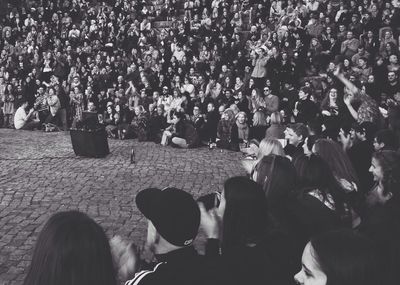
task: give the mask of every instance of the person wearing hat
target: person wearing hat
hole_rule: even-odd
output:
[[[155,256],[157,262],[151,265],[149,270],[142,270],[136,273],[132,279],[124,283],[128,285],[147,284],[172,284],[176,285],[185,284],[226,284],[220,279],[219,268],[206,260],[204,256],[199,255],[192,244],[198,233],[200,222],[200,210],[197,203],[190,194],[182,190],[173,187],[169,187],[162,190],[155,188],[148,188],[139,192],[136,197],[135,201],[139,211],[148,219],[148,228],[146,246]],[[140,267],[137,260],[133,263],[131,258],[126,258],[123,260],[130,260],[132,269]],[[128,272],[126,264],[118,264],[125,268],[124,273]],[[110,243],[115,247],[115,240]],[[134,250],[130,247],[132,255]]]

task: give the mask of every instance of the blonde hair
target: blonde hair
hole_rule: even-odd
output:
[[[281,143],[276,139],[266,139],[266,138],[262,140],[259,145],[258,155],[258,159],[260,159],[264,156],[266,156],[272,154],[280,156],[285,156],[285,154]]]
[[[230,109],[234,112],[235,116],[240,112],[240,110],[236,104],[231,104],[229,108]]]
[[[281,124],[283,119],[281,113],[277,111],[272,113],[270,118],[271,120],[270,119],[271,124]]]
[[[265,126],[267,125],[265,113],[260,111],[256,111],[253,116],[253,126]]]

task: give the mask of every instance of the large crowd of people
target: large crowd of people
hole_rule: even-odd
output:
[[[110,246],[101,227],[83,213],[75,212],[58,213],[49,220],[41,234],[25,284],[115,284],[118,275],[130,284],[292,284],[397,284],[400,249],[400,169],[399,152],[400,130],[400,2],[396,0],[282,0],[276,1],[228,0],[164,0],[42,1],[0,1],[0,125],[6,128],[53,131],[86,127],[88,114],[95,114],[96,127],[104,128],[110,138],[150,141],[166,146],[193,148],[204,146],[240,151],[246,155],[242,163],[249,176],[227,178],[223,193],[212,193],[195,202],[189,194],[175,188],[143,190],[135,197],[138,208],[149,221],[146,251],[155,254],[156,264],[146,262],[131,243],[115,237]],[[192,245],[200,228],[207,236],[205,257],[197,254]]]

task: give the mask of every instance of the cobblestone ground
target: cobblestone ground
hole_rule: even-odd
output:
[[[102,159],[81,158],[74,155],[71,144],[69,133],[46,133],[0,129],[0,285],[21,284],[30,261],[34,244],[44,222],[55,212],[70,209],[77,209],[88,214],[104,227],[109,237],[119,234],[141,243],[145,232],[145,222],[134,203],[134,197],[139,190],[149,187],[159,187],[174,186],[190,192],[196,197],[212,191],[222,190],[223,182],[227,177],[244,174],[239,164],[240,154],[228,151],[212,150],[205,148],[186,150],[164,147],[147,142],[109,140],[111,154]],[[137,164],[130,164],[130,152],[132,147],[135,149]]]

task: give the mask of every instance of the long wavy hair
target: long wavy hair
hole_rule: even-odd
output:
[[[327,163],[330,169],[334,175],[337,179],[343,178],[350,182],[354,182],[358,185],[359,181],[354,169],[349,158],[341,146],[337,143],[331,140],[327,139],[318,139],[314,145],[315,152]]]
[[[264,238],[267,231],[267,208],[265,195],[260,185],[246,177],[238,177],[229,178],[224,185],[224,196],[226,201],[226,205],[223,218],[223,229],[222,248],[223,252],[235,251],[235,248],[247,246],[251,244],[256,244]]]

